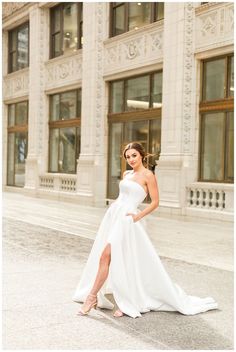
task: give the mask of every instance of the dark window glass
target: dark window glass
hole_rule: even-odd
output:
[[[233,112],[229,112],[227,115],[227,119],[226,136],[226,179],[233,180],[234,176],[234,116]]]
[[[70,173],[75,173],[76,171],[77,160],[80,152],[80,126],[81,106],[81,89],[77,90],[55,94],[50,97],[50,101],[49,144],[49,172]]]
[[[76,51],[78,47],[78,8],[77,3],[69,3],[64,5],[63,12],[63,51],[64,53],[74,51]]]
[[[28,45],[29,37],[28,30],[28,26],[21,29],[19,29],[18,34],[18,56],[17,54],[18,60],[18,69],[22,69],[28,66]]]
[[[77,116],[76,108],[77,104],[77,91],[72,91],[68,92],[61,94],[60,105],[60,118],[63,120],[67,119],[76,118]]]
[[[203,116],[202,131],[203,135],[202,136],[202,178],[205,180],[211,180],[222,181],[224,173],[223,167],[224,147],[224,113],[222,112],[216,113],[206,114]]]
[[[225,76],[226,62],[224,58],[222,59],[218,59],[213,61],[205,62],[204,67],[204,91],[203,100],[209,101],[210,100],[224,99],[225,80]]]
[[[108,197],[112,199],[118,196],[119,182],[125,169],[130,168],[122,156],[122,151],[125,145],[131,141],[136,141],[140,142],[148,153],[155,154],[148,157],[148,168],[154,171],[155,166],[160,154],[161,142],[161,118],[162,96],[162,71],[117,81],[110,83],[110,112],[108,116],[109,126],[109,153],[108,176]],[[150,202],[150,197],[147,195],[146,201]]]
[[[27,133],[25,132],[18,132],[20,133],[15,133],[15,186],[18,186],[23,187],[25,182],[25,160],[27,156]]]
[[[54,129],[50,129],[49,138],[50,143],[49,150],[49,158],[50,162],[49,169],[50,172],[58,172],[58,164],[59,140],[59,129],[53,128]]]
[[[49,172],[70,173],[75,173],[76,171],[77,160],[79,156],[80,150],[80,127],[68,127],[64,128],[54,128],[50,129],[50,134],[49,139],[50,137],[49,152]]]
[[[115,113],[122,112],[123,110],[123,105],[124,95],[123,97],[124,91],[124,82],[122,81],[118,81],[120,82],[116,82],[112,83],[111,87],[112,101],[112,111]]]
[[[122,149],[121,151],[122,141],[122,137],[123,123],[112,123],[111,125],[110,123],[109,144],[109,173],[108,192],[109,196],[111,199],[115,198],[118,194],[118,190],[121,173],[121,157]]]
[[[162,72],[159,72],[153,75],[153,81],[152,98],[152,107],[154,108],[158,108],[162,107],[162,79],[163,75]]]
[[[8,127],[11,127],[15,125],[15,104],[12,104],[8,106]]]
[[[111,87],[110,94],[111,98],[110,107],[110,112],[114,113],[118,113],[126,111],[131,111],[147,109],[152,108],[160,108],[162,105],[162,72],[160,72],[119,81],[111,82]]]
[[[19,103],[8,105],[8,144],[7,167],[7,184],[12,186],[16,186],[23,187],[25,182],[25,160],[27,156],[28,132],[28,128],[27,124],[28,120],[28,102],[19,102]]]
[[[234,153],[233,148],[234,143],[233,118],[234,100],[233,102],[234,90],[234,64],[232,55],[225,56],[203,61],[202,90],[203,94],[200,106],[201,115],[200,146],[200,168],[199,173],[200,181],[221,182],[233,182],[234,175],[233,170]]]
[[[82,3],[62,3],[51,9],[51,57],[53,58],[66,53],[75,51],[82,47],[82,25],[83,21],[82,16],[83,16],[82,9]]]
[[[155,20],[158,21],[163,19],[164,17],[164,2],[158,2],[160,3],[156,3],[155,10]]]
[[[141,109],[145,109],[149,108],[149,93],[150,77],[148,76],[143,76],[138,78],[130,79],[127,82],[127,95],[126,106],[127,111],[129,111]]]
[[[148,24],[153,22],[158,21],[164,18],[164,2],[160,3],[154,2],[132,2],[120,3],[114,2],[116,3],[111,3],[111,36],[115,36],[131,30],[140,28]]]
[[[15,185],[15,176],[14,167],[15,145],[15,134],[13,133],[8,133],[8,148],[7,167],[7,184],[13,186]]]
[[[150,23],[151,13],[151,3],[140,2],[136,3],[135,2],[133,3],[129,3],[128,22],[129,25],[128,30],[137,29],[149,23]]]
[[[115,8],[114,9],[114,35],[118,35],[124,33],[125,31],[125,5],[123,4]]]
[[[233,55],[230,59],[230,61],[229,66],[230,64],[229,76],[228,80],[229,84],[229,96],[233,97],[234,95],[234,59]]]
[[[18,125],[23,125],[27,124],[28,109],[28,105],[27,102],[22,102],[15,104],[15,109],[16,113],[15,118],[15,124]]]
[[[29,25],[28,23],[18,27],[13,30],[9,31],[9,59],[8,72],[10,73],[24,68],[29,66]]]

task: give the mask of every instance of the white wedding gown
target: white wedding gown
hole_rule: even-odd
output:
[[[98,307],[102,308],[113,309],[114,305],[105,296],[105,294],[112,293],[116,303],[120,310],[132,318],[141,317],[141,314],[149,311],[177,311],[186,315],[192,315],[214,309],[219,306],[212,297],[203,298],[187,295],[182,288],[172,281],[164,267],[146,232],[143,219],[134,223],[132,215],[126,216],[126,213],[136,213],[141,210],[136,208],[143,202],[147,195],[143,187],[135,181],[132,180],[127,177],[119,183],[120,192],[118,197],[111,205],[106,212],[98,230],[94,243],[85,266],[79,283],[72,299],[76,302],[84,302],[94,283],[98,269],[100,256],[105,246],[109,243],[111,244],[111,259],[108,277],[98,294]]]

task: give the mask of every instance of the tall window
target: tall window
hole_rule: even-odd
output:
[[[233,182],[234,178],[233,166],[234,160],[234,116],[233,118],[234,103],[233,99],[234,93],[234,62],[232,54],[225,56],[203,61],[202,66],[202,99],[200,105],[200,158],[199,181],[224,182]]]
[[[28,103],[29,102],[25,101],[14,104],[8,105],[8,142],[7,165],[7,184],[11,186],[16,186],[23,187],[25,182],[25,160],[27,156],[28,134]]]
[[[49,172],[66,173],[75,173],[77,160],[80,152],[80,134],[81,112],[81,89],[77,90],[69,91],[63,93],[55,94],[50,96],[50,110],[49,133]]]
[[[116,197],[118,193],[118,184],[124,170],[130,168],[123,158],[122,153],[123,147],[129,142],[134,140],[140,142],[148,152],[155,155],[148,159],[149,164],[155,166],[155,161],[159,158],[161,142],[161,118],[162,96],[162,71],[161,71],[116,81],[110,82],[110,99],[108,120],[109,122],[109,144],[108,187],[108,197],[112,199]]]
[[[10,31],[9,32],[8,43],[9,43],[8,47],[9,51],[8,70],[9,73],[22,69],[29,66],[29,23],[26,23]]]
[[[120,3],[111,3],[111,23],[110,36],[115,36],[123,33],[133,29],[137,29],[143,26],[153,22],[158,21],[164,18],[164,2],[122,2]]]
[[[68,52],[73,52],[82,47],[83,33],[82,34],[83,16],[83,2],[76,3],[61,3],[51,9],[51,33],[50,37],[51,41],[50,48],[51,48],[50,57],[53,58],[64,54]]]

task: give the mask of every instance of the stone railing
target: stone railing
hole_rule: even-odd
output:
[[[196,38],[196,52],[213,48],[220,46],[233,44],[234,36],[234,2],[224,2],[215,2],[213,3],[209,3],[196,8],[195,12],[196,16],[196,28],[195,32]]]
[[[226,212],[233,213],[233,185],[229,184],[204,183],[198,182],[200,183],[194,183],[187,187],[187,207],[191,208],[222,212]]]
[[[121,35],[110,38],[104,41],[104,76],[117,73],[121,71],[133,68],[140,67],[140,62],[142,66],[147,65],[154,64],[163,60],[163,21],[160,21],[135,30],[130,31]]]
[[[75,175],[55,174],[48,174],[40,176],[40,180],[39,187],[40,189],[56,191],[65,192],[76,192],[76,180],[77,176]]]

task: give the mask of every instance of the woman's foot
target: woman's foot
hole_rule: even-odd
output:
[[[84,303],[77,314],[80,315],[84,315],[88,314],[91,309],[94,308],[96,309],[97,307],[97,296],[95,295],[89,294],[86,299]]]
[[[115,317],[121,317],[125,314],[119,309],[118,310],[117,309],[113,315]]]

